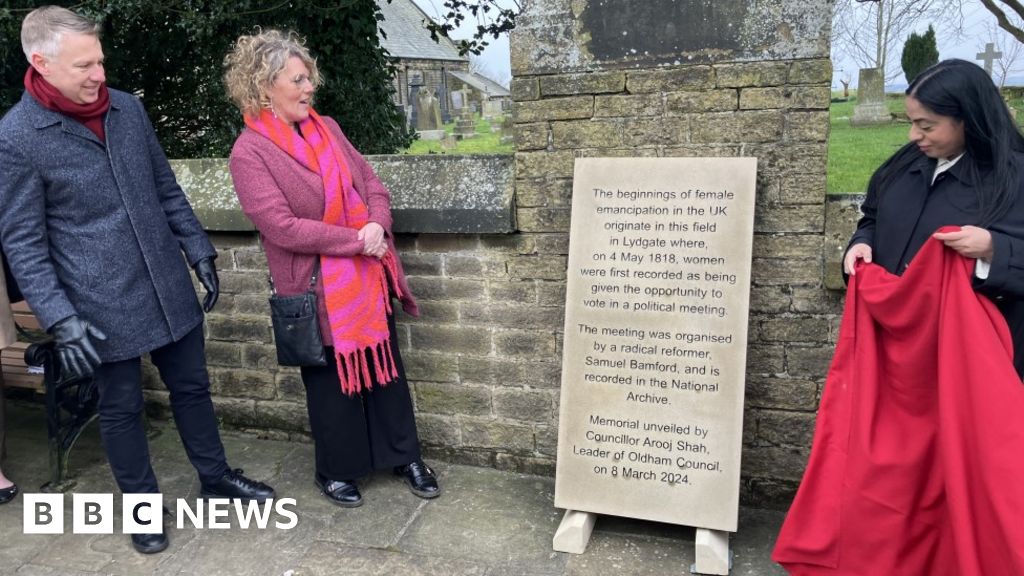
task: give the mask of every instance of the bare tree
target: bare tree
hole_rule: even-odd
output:
[[[1024,42],[1024,28],[1021,27],[1024,22],[1024,4],[1017,0],[980,0],[987,10],[995,16],[999,27],[1006,31],[1011,35],[1019,42]],[[1006,13],[1008,8],[1009,14]]]
[[[467,20],[467,16],[475,20],[476,28],[471,39],[453,40],[461,54],[479,54],[490,44],[484,37],[491,36],[494,40],[511,31],[515,26],[516,17],[522,10],[521,0],[441,0],[441,12],[436,15],[439,21],[429,20],[423,23],[435,41],[441,36],[449,37],[450,33],[455,30]]]
[[[842,70],[841,72],[840,81],[843,86],[843,98],[848,100],[849,96],[849,86],[852,81],[852,77],[849,71]]]
[[[509,75],[498,72],[493,69],[485,59],[477,55],[470,53],[469,58],[469,71],[484,77],[498,84],[507,88],[511,79]]]
[[[1004,29],[995,21],[986,22],[987,42],[995,46],[997,51],[1001,52],[1001,57],[993,61],[993,72],[998,78],[998,86],[1002,89],[1010,75],[1018,73],[1022,71],[1020,60],[1024,54],[1024,44]],[[1018,18],[1010,18],[1017,21],[1012,24],[1019,28],[1021,24]],[[985,50],[984,43],[979,43],[979,50]]]
[[[483,76],[490,77],[490,68],[485,60],[480,56],[471,53],[469,56],[469,71]]]
[[[836,50],[847,53],[863,68],[882,68],[886,82],[897,79],[901,73],[898,63],[902,44],[908,34],[925,19],[935,24],[935,28],[960,35],[963,19],[961,9],[962,0],[836,0],[833,6],[833,45]]]

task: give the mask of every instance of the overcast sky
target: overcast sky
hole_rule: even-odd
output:
[[[979,0],[963,0],[964,34],[958,38],[953,34],[940,32],[939,23],[923,20],[917,24],[917,32],[922,33],[926,31],[929,24],[934,24],[937,31],[937,44],[940,59],[958,58],[982,64],[975,56],[984,50],[985,44],[990,41],[990,24],[995,22],[995,17],[985,9]],[[853,82],[852,86],[856,85],[859,66],[855,61],[840,59],[835,52],[833,64],[834,70],[833,89],[841,89],[840,76],[844,73],[849,73]],[[1009,48],[1017,41],[1000,29],[997,43],[1008,59]],[[1015,70],[1010,71],[1008,84],[1019,84],[1013,79],[1024,75],[1024,54],[1016,62]],[[899,64],[904,38],[900,38],[897,47],[897,53],[891,57],[896,69],[900,69]],[[901,75],[893,84],[906,85],[906,79]],[[996,77],[999,71],[996,67]]]
[[[510,53],[508,35],[504,34],[496,40],[489,36],[485,38],[490,43],[479,57],[488,71],[485,75],[506,84],[511,77],[510,62]],[[442,21],[443,0],[413,0],[422,10],[437,21]],[[462,26],[451,34],[452,38],[459,39],[467,39],[471,37],[476,28],[477,22],[473,20],[471,15],[467,15],[467,20],[463,22]],[[498,5],[504,8],[515,8],[515,3],[510,0],[499,0]]]
[[[983,50],[985,43],[989,41],[989,23],[994,21],[994,16],[985,9],[979,0],[963,0],[964,8],[964,34],[959,38],[954,35],[940,32],[937,36],[940,59],[957,58],[975,61],[975,55]],[[511,77],[508,36],[504,35],[497,40],[489,39],[491,43],[480,58],[496,80],[505,81]],[[858,64],[851,60],[836,59],[833,63],[835,73],[833,83],[834,88],[842,88],[839,79],[842,73],[851,73],[853,85],[856,85]],[[424,12],[440,21],[443,0],[413,0]],[[1024,54],[1018,60],[1015,70],[1008,74],[1011,78],[1010,84],[1024,84]],[[467,22],[453,34],[453,38],[469,38],[475,29],[476,22]],[[1002,50],[1007,55],[1008,43],[1016,41],[1004,34]],[[918,32],[924,32],[930,22],[922,20],[918,26]],[[512,0],[498,0],[502,6],[514,7]],[[898,68],[900,52],[891,57]],[[903,39],[899,40],[898,51],[902,50]],[[905,84],[905,79],[901,76],[896,82]],[[1015,76],[1019,81],[1013,82]]]

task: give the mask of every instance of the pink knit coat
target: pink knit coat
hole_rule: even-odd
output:
[[[306,291],[319,255],[350,256],[361,254],[364,247],[363,241],[357,238],[357,230],[323,223],[325,197],[321,177],[300,164],[268,139],[246,127],[233,145],[229,165],[236,192],[243,210],[259,230],[276,290],[280,295],[294,295]],[[333,119],[324,116],[325,122],[341,146],[353,178],[354,187],[367,205],[370,221],[378,223],[384,228],[389,243],[394,250],[393,236],[391,231],[390,194],[363,157],[351,144]],[[414,316],[419,316],[418,306],[408,286],[401,262],[397,259],[398,284],[403,294],[401,302],[404,312]],[[316,288],[319,319],[324,345],[333,345],[325,303],[322,280],[318,278]]]

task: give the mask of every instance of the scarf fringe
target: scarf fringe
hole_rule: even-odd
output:
[[[389,384],[398,378],[398,373],[390,347],[390,338],[386,338],[381,342],[348,352],[343,352],[335,349],[335,355],[342,392],[347,395],[352,396],[360,393],[364,390],[372,389],[374,380],[382,387]],[[371,364],[368,360],[367,353],[372,359],[374,379],[370,377]]]

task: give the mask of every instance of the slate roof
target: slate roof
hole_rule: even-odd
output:
[[[376,0],[385,19],[379,26],[388,37],[381,36],[380,44],[389,51],[391,55],[400,58],[457,61],[465,61],[469,59],[459,55],[456,47],[449,39],[441,37],[439,43],[431,39],[429,31],[424,28],[423,21],[431,18],[410,0],[393,0],[389,3],[385,0]]]
[[[486,77],[474,72],[455,71],[449,70],[448,73],[474,88],[486,94],[490,97],[507,97],[511,96],[510,90],[506,88]]]

